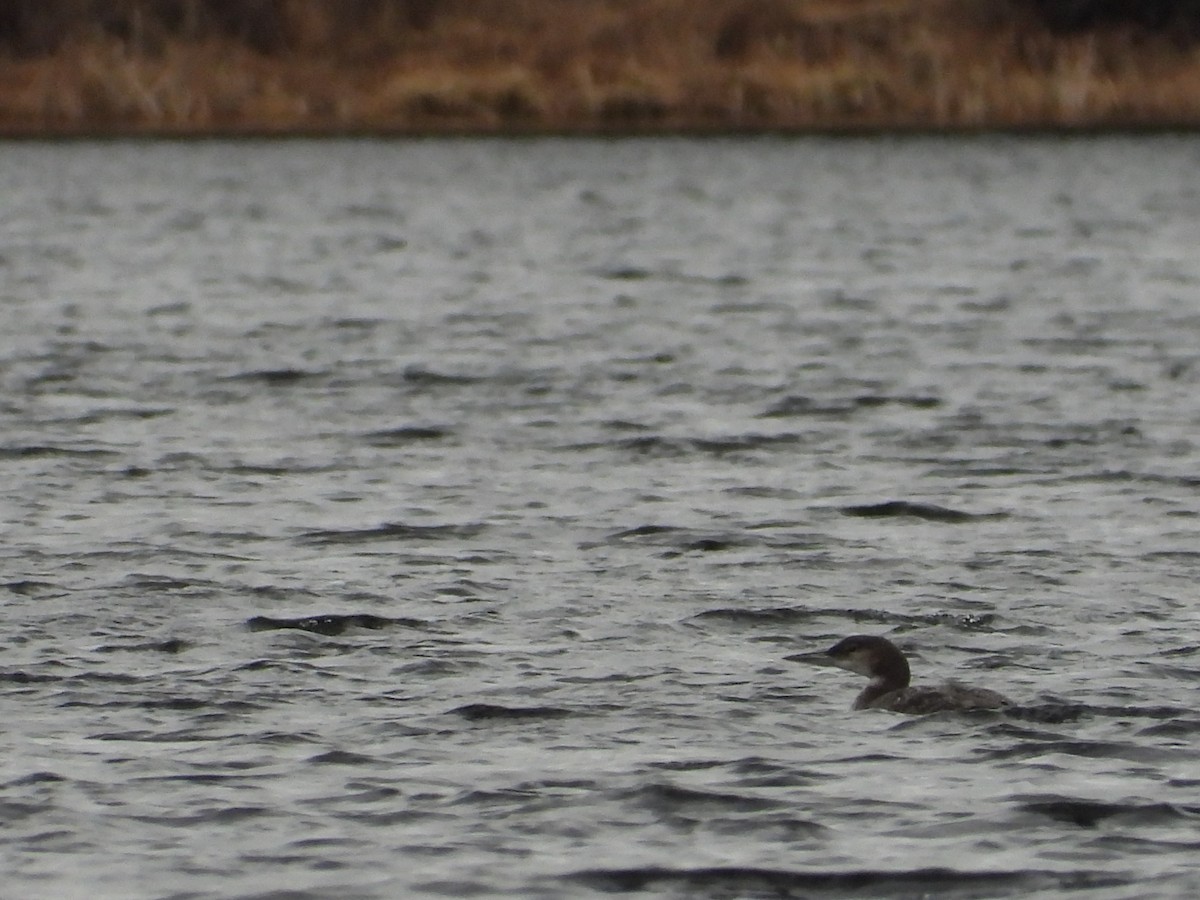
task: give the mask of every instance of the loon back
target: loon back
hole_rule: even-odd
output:
[[[945,711],[976,709],[998,709],[1011,705],[1011,701],[996,691],[950,683],[935,687],[909,687],[888,692],[863,702],[866,691],[855,702],[853,709],[880,709],[916,715],[922,715]]]

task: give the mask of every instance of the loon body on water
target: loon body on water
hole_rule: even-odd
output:
[[[879,636],[855,635],[844,639],[825,651],[788,656],[788,660],[815,665],[842,668],[872,679],[854,702],[853,709],[881,709],[918,715],[944,711],[975,709],[996,709],[1011,705],[1011,701],[995,691],[954,684],[931,687],[910,687],[910,668],[902,652],[890,641]]]

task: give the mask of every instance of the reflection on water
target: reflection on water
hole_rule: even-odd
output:
[[[1196,714],[1200,379],[1197,147],[1189,137],[1091,139],[726,140],[16,144],[4,147],[0,439],[6,720],[0,781],[7,883],[22,896],[557,896],[615,891],[665,896],[990,895],[1085,890],[1092,896],[1183,896],[1200,887],[1195,855]],[[847,710],[858,685],[783,660],[851,633],[886,633],[903,645],[922,681],[956,676],[1012,695],[1015,710],[912,719]]]

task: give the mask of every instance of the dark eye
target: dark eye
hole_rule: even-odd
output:
[[[858,635],[842,639],[829,652],[837,656],[842,656],[851,654],[865,647],[865,643]]]

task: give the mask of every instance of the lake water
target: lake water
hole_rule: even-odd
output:
[[[1086,138],[7,143],[0,147],[0,604],[0,855],[6,896],[27,898],[757,897],[1183,897],[1200,893],[1200,141],[1190,135]],[[1009,693],[1014,709],[917,717],[849,710],[862,678],[784,661],[853,633],[887,634],[909,653],[917,682],[959,679]]]

